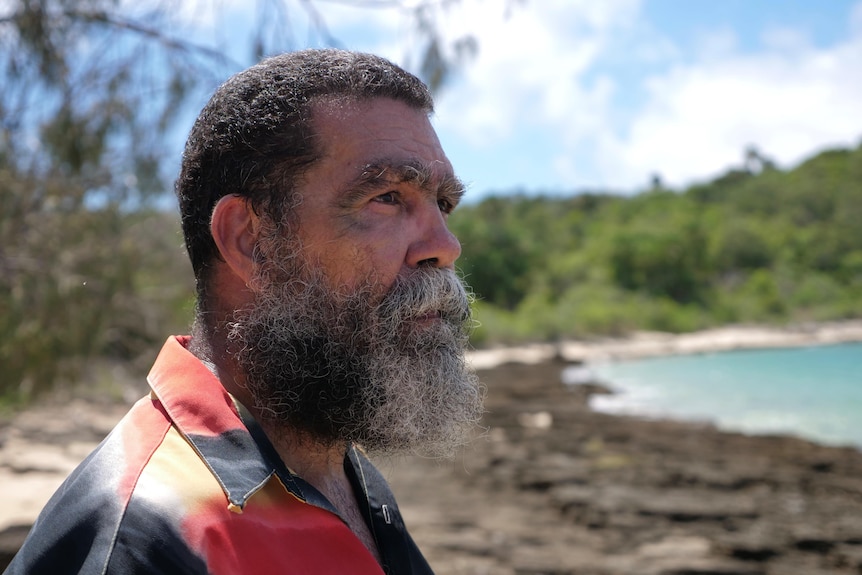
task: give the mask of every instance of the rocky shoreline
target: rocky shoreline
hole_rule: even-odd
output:
[[[862,452],[852,448],[827,447],[785,436],[751,436],[721,432],[710,425],[640,419],[592,412],[587,404],[591,394],[607,392],[599,385],[562,386],[559,373],[579,357],[569,345],[544,348],[541,354],[496,353],[496,361],[474,355],[473,362],[488,390],[486,433],[477,439],[454,461],[444,462],[413,457],[378,462],[397,493],[405,520],[437,573],[467,575],[862,575]],[[119,401],[65,398],[43,403],[17,415],[0,427],[0,486],[10,495],[0,513],[0,570],[11,559],[42,505],[67,474],[121,417],[129,404]],[[577,344],[592,349],[590,360],[609,356],[617,342]],[[830,331],[808,331],[808,345],[812,333],[823,334],[862,334],[862,324],[844,324]],[[681,341],[655,336],[648,348],[656,349],[656,341],[679,347]]]
[[[413,458],[386,466],[409,527],[438,573],[504,575],[846,575],[862,573],[862,452],[852,448],[826,447],[789,436],[750,436],[722,432],[708,425],[668,421],[652,421],[591,412],[587,405],[589,394],[602,391],[598,386],[561,386],[558,375],[567,364],[553,361],[532,365],[511,364],[479,372],[488,387],[487,434],[454,464]]]

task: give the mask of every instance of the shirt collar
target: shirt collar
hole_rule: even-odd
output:
[[[174,425],[192,446],[223,489],[232,511],[240,513],[248,500],[275,474],[292,495],[305,502],[338,514],[332,504],[315,488],[288,469],[263,431],[245,407],[226,391],[214,373],[186,348],[192,339],[188,336],[171,336],[161,350],[148,376],[152,392],[161,403]],[[357,446],[351,446],[345,457],[345,469],[361,500],[385,515],[391,510],[397,512],[395,500],[384,479]],[[384,522],[389,525],[391,521],[387,515]]]
[[[277,470],[276,465],[262,450],[245,425],[233,397],[227,392],[213,373],[186,348],[191,338],[187,336],[172,336],[166,341],[147,378],[152,392],[161,403],[174,425],[193,447],[225,492],[232,510],[240,512],[251,496],[262,487]],[[299,486],[282,478],[285,487],[300,499],[305,499]],[[288,478],[295,477],[288,472]]]

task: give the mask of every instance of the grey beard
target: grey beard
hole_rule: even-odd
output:
[[[483,389],[466,365],[464,356],[470,324],[469,295],[452,270],[422,268],[398,279],[382,297],[370,281],[349,295],[334,294],[322,273],[305,270],[278,270],[256,278],[257,297],[254,305],[236,313],[228,334],[249,391],[262,418],[290,427],[321,443],[355,442],[372,451],[386,453],[415,452],[433,456],[448,456],[466,441],[482,415]]]

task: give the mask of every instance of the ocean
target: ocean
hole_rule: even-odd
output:
[[[713,422],[721,429],[757,434],[770,433],[792,434],[826,444],[862,446],[862,342],[834,345],[794,348],[737,351],[695,355],[661,357],[589,365],[596,378],[614,390],[616,395],[593,397],[591,405],[596,411]]]

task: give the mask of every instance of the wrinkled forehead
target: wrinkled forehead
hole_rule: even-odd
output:
[[[412,138],[422,141],[432,147],[440,147],[439,139],[431,123],[429,111],[392,98],[378,97],[363,99],[324,96],[317,99],[309,106],[310,120],[314,133],[326,143],[352,138],[367,138],[390,139],[394,142],[404,142],[398,137]]]
[[[376,98],[362,101],[351,100],[323,101],[314,104],[312,122],[318,150],[323,160],[333,162],[340,169],[350,173],[352,177],[368,180],[385,178],[424,185],[434,180],[453,177],[453,168],[443,149],[426,111],[389,98]]]

